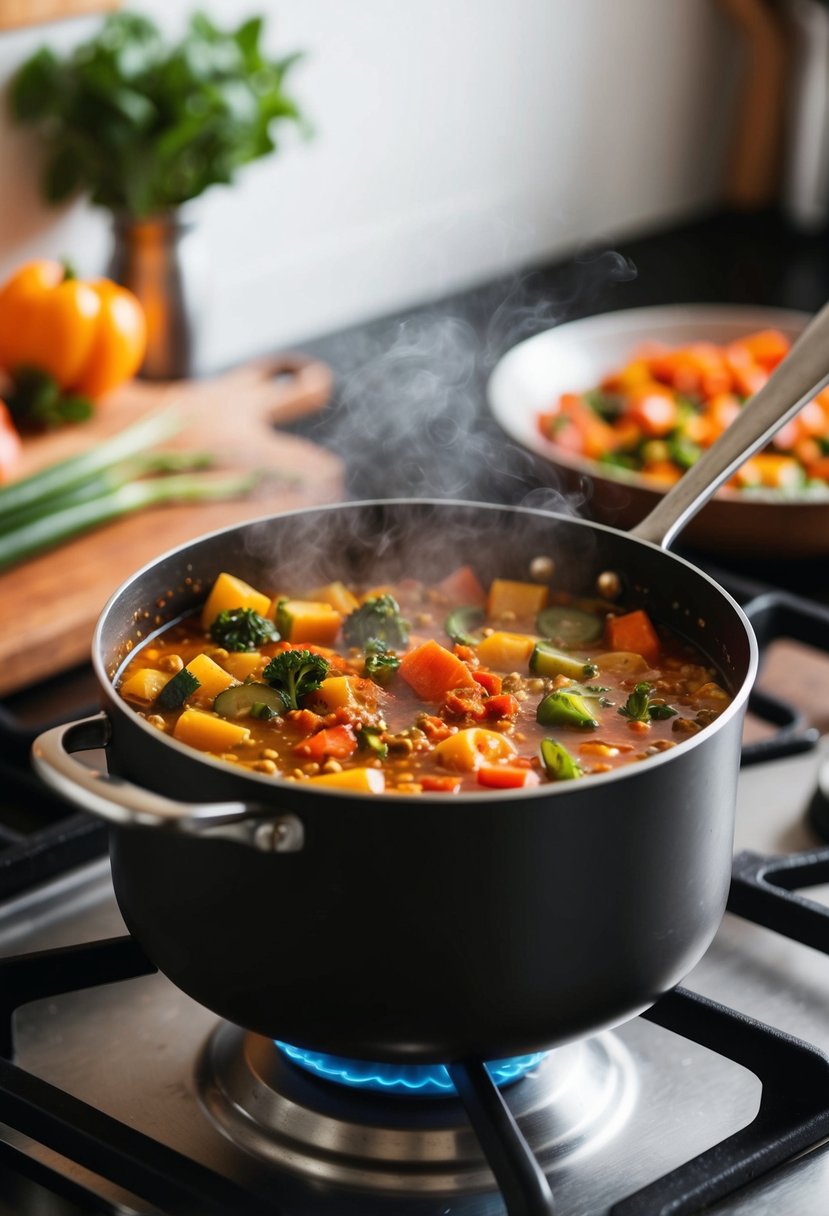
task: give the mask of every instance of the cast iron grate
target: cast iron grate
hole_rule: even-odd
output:
[[[64,1092],[13,1063],[13,1011],[31,1001],[152,973],[155,969],[130,936],[0,960],[0,1121],[174,1216],[278,1216],[281,1208],[256,1196],[218,1174]],[[819,1050],[778,1030],[681,987],[660,1000],[643,1017],[750,1069],[762,1082],[761,1108],[752,1123],[696,1158],[614,1205],[608,1216],[691,1216],[829,1136],[829,1059]],[[729,909],[829,954],[829,908],[795,894],[793,888],[829,880],[829,848],[780,859],[744,853],[736,857]],[[556,1210],[547,1182],[510,1114],[506,1101],[480,1063],[452,1065],[451,1073],[504,1196],[508,1216],[550,1216]],[[78,1184],[12,1145],[2,1145],[0,1151],[18,1170],[66,1197],[78,1197]]]

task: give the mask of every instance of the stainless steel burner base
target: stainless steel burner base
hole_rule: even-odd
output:
[[[271,1041],[223,1022],[212,1034],[202,1053],[197,1072],[198,1096],[209,1116],[233,1143],[255,1156],[313,1180],[361,1190],[413,1195],[475,1193],[496,1185],[460,1102],[451,1098],[407,1098],[368,1093],[319,1080],[291,1064]],[[633,1107],[637,1086],[633,1064],[625,1048],[613,1034],[607,1033],[552,1051],[537,1068],[503,1091],[512,1112],[547,1174],[602,1145],[622,1125]]]

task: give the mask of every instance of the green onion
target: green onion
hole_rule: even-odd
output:
[[[261,475],[255,472],[216,478],[187,474],[130,482],[90,500],[70,505],[0,535],[0,570],[109,521],[148,507],[180,502],[216,501],[243,496],[257,484]]]
[[[20,509],[0,514],[0,536],[28,524],[116,490],[121,486],[142,476],[207,469],[215,462],[212,454],[201,452],[161,452],[157,453],[140,453],[108,468],[69,488],[62,493],[48,495]]]
[[[547,776],[552,780],[576,779],[584,775],[578,762],[561,743],[551,738],[545,738],[540,745],[540,754]]]
[[[55,464],[39,472],[0,488],[0,522],[10,513],[26,508],[39,501],[59,495],[115,464],[168,439],[180,429],[181,419],[175,411],[166,410],[149,415],[111,438],[80,454]]]

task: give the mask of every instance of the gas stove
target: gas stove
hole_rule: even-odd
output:
[[[723,1214],[824,1214],[829,1190],[829,910],[821,897],[829,890],[829,852],[820,839],[829,822],[818,779],[829,770],[829,740],[818,740],[826,728],[829,657],[829,609],[723,575],[721,580],[746,604],[766,653],[739,784],[734,875],[727,914],[714,942],[682,987],[624,1026],[534,1058],[503,1063],[494,1089],[477,1063],[397,1074],[360,1063],[311,1057],[219,1021],[155,971],[123,926],[109,879],[105,834],[92,819],[70,813],[26,772],[24,747],[35,728],[27,698],[0,713],[3,751],[0,803],[0,1215],[91,1213],[190,1216],[262,1214],[293,1216],[535,1216],[677,1216],[702,1210]]]

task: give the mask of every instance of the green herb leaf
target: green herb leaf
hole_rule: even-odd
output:
[[[369,642],[366,648],[366,655],[363,672],[364,676],[383,686],[389,683],[400,666],[400,660],[396,655],[389,653],[383,643],[375,639]]]
[[[232,652],[254,651],[267,642],[278,640],[280,636],[273,622],[262,616],[253,609],[240,607],[221,611],[210,626],[210,635],[214,642]]]
[[[619,708],[617,713],[631,720],[635,720],[648,723],[652,720],[665,719],[676,715],[677,711],[671,707],[661,702],[654,704],[651,700],[653,689],[651,685],[645,682],[637,683],[628,697],[625,706]]]

